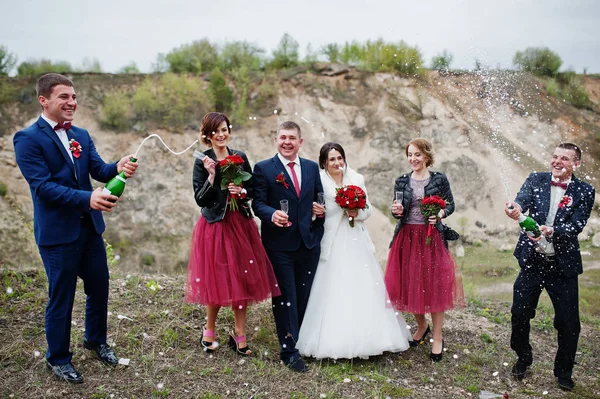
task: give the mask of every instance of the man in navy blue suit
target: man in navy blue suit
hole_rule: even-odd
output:
[[[521,233],[514,254],[522,268],[515,282],[513,295],[511,348],[516,352],[518,358],[511,372],[519,380],[525,377],[527,369],[533,363],[532,348],[529,342],[530,321],[534,316],[541,292],[545,288],[553,304],[555,312],[554,326],[558,332],[558,348],[554,364],[554,374],[561,389],[571,391],[574,387],[572,375],[580,329],[578,301],[578,275],[583,272],[578,236],[586,224],[593,207],[595,192],[593,187],[577,178],[572,172],[581,165],[581,149],[572,143],[562,143],[555,148],[550,162],[551,172],[530,174],[513,203],[508,203],[505,212],[510,218],[518,220],[521,214],[527,212],[539,224],[542,235],[537,238],[529,237],[525,232]]]
[[[275,142],[279,151],[274,157],[257,163],[254,168],[253,181],[255,192],[252,206],[256,214],[261,220],[261,235],[263,244],[272,263],[281,292],[281,296],[273,298],[273,310],[279,341],[281,346],[280,359],[294,371],[305,372],[307,368],[295,346],[306,308],[320,254],[320,242],[323,235],[325,208],[317,203],[318,193],[323,191],[317,163],[297,156],[303,141],[300,128],[295,122],[287,121],[279,125]],[[287,214],[280,209],[280,200],[288,200],[289,210]]]
[[[98,358],[105,363],[114,366],[119,362],[117,357],[106,341],[109,277],[106,253],[102,236],[105,226],[101,211],[109,212],[115,207],[118,197],[103,193],[101,187],[93,191],[90,176],[99,182],[106,182],[124,169],[126,177],[132,177],[137,167],[136,163],[129,162],[131,155],[122,158],[118,163],[106,164],[97,153],[93,142],[88,132],[71,124],[77,108],[76,95],[72,81],[63,75],[51,73],[39,78],[36,87],[42,114],[34,124],[16,133],[14,137],[16,160],[23,175],[29,184],[34,208],[34,233],[49,282],[49,299],[46,307],[45,326],[48,348],[46,355],[47,367],[58,377],[72,383],[80,383],[84,380],[71,362],[70,339],[72,310],[78,277],[83,279],[86,298],[86,307],[84,347],[95,352]]]

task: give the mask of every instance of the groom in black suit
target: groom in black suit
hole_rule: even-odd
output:
[[[253,179],[255,194],[252,205],[256,214],[261,220],[261,233],[262,241],[272,264],[281,292],[281,296],[273,298],[273,309],[279,342],[281,346],[280,359],[294,371],[305,372],[307,368],[295,346],[304,315],[320,255],[320,242],[324,232],[324,207],[317,204],[318,193],[323,192],[318,165],[313,161],[298,157],[298,152],[302,143],[300,127],[295,122],[287,121],[278,126],[276,141],[278,152],[274,157],[257,163],[254,168]],[[280,200],[288,200],[289,210],[287,214],[281,210]]]
[[[70,349],[71,317],[78,276],[83,280],[86,299],[84,347],[95,352],[98,358],[106,364],[114,366],[119,362],[117,357],[106,341],[107,329],[107,305],[109,289],[109,276],[106,253],[102,234],[105,228],[102,212],[111,212],[119,197],[104,193],[101,188],[93,189],[90,176],[99,182],[106,182],[123,170],[128,179],[134,175],[137,163],[129,162],[131,155],[124,157],[118,162],[106,164],[96,151],[94,143],[88,131],[72,124],[77,107],[77,98],[72,81],[63,75],[51,73],[39,78],[36,88],[42,113],[34,124],[16,133],[13,139],[17,163],[30,188],[34,211],[34,234],[48,279],[48,298],[45,317],[45,326],[48,349],[46,355],[47,367],[58,377],[72,383],[80,383],[84,380],[71,362],[72,356]]]
[[[552,155],[550,173],[532,173],[526,180],[513,203],[508,203],[505,212],[510,218],[518,220],[521,214],[527,212],[539,224],[542,235],[532,239],[522,232],[514,253],[519,263],[521,270],[515,282],[513,295],[511,348],[516,352],[518,359],[512,369],[512,374],[519,380],[525,376],[527,368],[533,363],[532,348],[529,342],[530,321],[534,316],[541,292],[545,288],[553,304],[555,312],[554,326],[558,332],[558,350],[555,358],[554,373],[560,387],[570,392],[574,387],[572,375],[580,329],[578,301],[578,275],[583,272],[578,236],[586,224],[593,207],[595,192],[593,187],[577,178],[572,172],[581,165],[581,149],[572,143],[562,143],[556,147]]]

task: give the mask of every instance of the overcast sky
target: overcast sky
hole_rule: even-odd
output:
[[[134,61],[142,72],[148,72],[159,53],[167,53],[174,48],[204,37],[215,43],[246,39],[271,53],[285,32],[290,34],[299,42],[302,53],[310,42],[314,50],[327,43],[383,38],[388,41],[403,41],[420,49],[428,66],[432,57],[446,49],[454,55],[453,68],[473,68],[475,57],[490,66],[512,67],[512,59],[516,51],[531,47],[548,47],[560,55],[563,61],[563,69],[572,69],[581,74],[586,67],[589,73],[600,73],[600,0],[356,0],[213,0],[99,0],[0,0],[0,45],[4,45],[22,61],[44,58],[69,61],[74,67],[81,66],[83,58],[98,59],[104,71],[113,72]]]

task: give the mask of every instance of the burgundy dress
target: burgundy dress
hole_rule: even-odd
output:
[[[423,199],[424,187],[429,183],[429,178],[425,180],[415,180],[411,178],[410,183],[413,193],[406,221],[395,238],[390,249],[385,276],[385,282],[390,301],[395,309],[416,314],[443,312],[459,306],[464,306],[464,295],[459,271],[450,253],[445,247],[442,237],[437,229],[433,229],[430,244],[426,244],[427,232],[428,228],[424,217],[421,213],[419,199]]]
[[[186,301],[206,305],[230,306],[241,309],[251,303],[259,302],[273,296],[280,296],[280,291],[272,267],[261,241],[256,222],[244,216],[241,212],[227,210],[223,220],[209,224],[204,217],[200,217],[193,231],[187,275],[186,292]]]

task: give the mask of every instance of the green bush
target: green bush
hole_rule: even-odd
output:
[[[298,65],[299,53],[298,55],[299,44],[292,36],[287,33],[285,33],[281,39],[277,48],[273,52],[273,58],[269,65],[270,68],[277,69],[287,69]]]
[[[581,108],[586,108],[591,107],[591,102],[584,86],[578,81],[573,81],[573,82],[564,87],[561,91],[561,97],[568,103],[576,107]]]
[[[100,122],[103,127],[119,131],[126,130],[132,126],[131,111],[131,101],[123,90],[116,90],[106,94],[103,99],[100,111]]]
[[[431,65],[432,69],[437,70],[441,72],[448,72],[451,64],[453,60],[453,55],[445,50],[442,53],[432,58],[432,61]]]
[[[221,65],[221,60],[216,46],[210,43],[206,38],[189,44],[185,44],[173,50],[164,57],[169,66],[169,71],[175,73],[198,73],[211,71]]]
[[[147,266],[151,266],[155,264],[156,262],[155,256],[153,254],[149,253],[146,253],[142,255],[141,261],[142,265]]]
[[[548,96],[557,97],[558,97],[558,87],[556,82],[557,81],[552,78],[548,79],[544,81],[546,91]]]
[[[12,53],[10,53],[7,47],[3,45],[0,45],[0,76],[5,76],[9,74],[13,69],[16,64],[17,60],[16,56]]]
[[[38,76],[43,74],[52,72],[57,73],[63,73],[72,72],[73,70],[72,66],[67,61],[61,61],[53,62],[47,59],[40,59],[21,63],[18,67],[17,71],[19,76]]]
[[[0,181],[0,197],[2,197],[6,196],[7,192],[8,192],[6,184]]]
[[[321,47],[320,53],[326,56],[329,62],[331,63],[335,63],[339,62],[340,56],[340,49],[338,44],[334,43],[331,43]]]
[[[236,41],[225,44],[221,53],[221,57],[223,61],[223,69],[229,71],[233,71],[242,68],[246,68],[249,70],[259,70],[263,61],[262,56],[264,50],[252,44],[245,41]]]
[[[199,79],[185,75],[178,75],[170,73],[166,73],[157,80],[152,77],[148,76],[133,95],[132,104],[134,117],[138,120],[152,122],[159,126],[175,129],[184,127],[192,121],[199,121],[202,115],[206,113],[209,107],[209,101]]]
[[[140,72],[138,68],[136,63],[132,61],[131,63],[121,68],[118,72],[120,74],[139,74]]]
[[[210,77],[209,91],[211,94],[215,111],[228,113],[231,109],[231,105],[233,100],[233,92],[227,85],[224,74],[217,68],[211,72]]]
[[[518,50],[513,59],[513,64],[517,65],[521,70],[534,73],[534,74],[542,76],[548,76],[552,77],[556,75],[562,63],[560,56],[547,48],[535,48],[531,47],[522,52]]]

